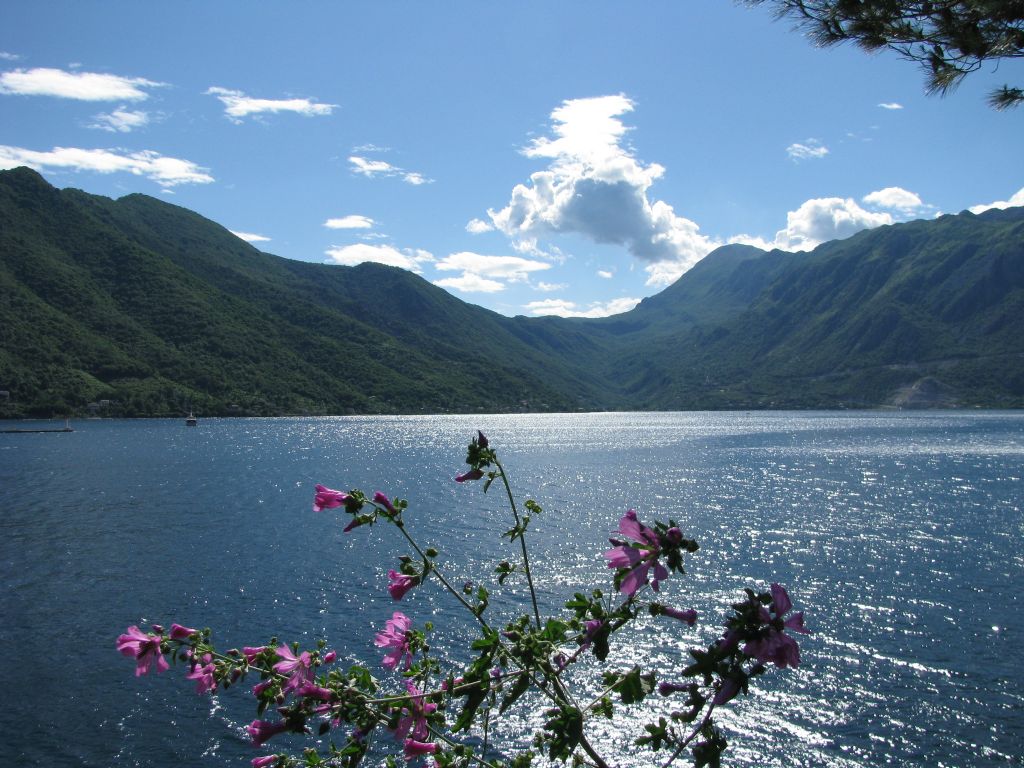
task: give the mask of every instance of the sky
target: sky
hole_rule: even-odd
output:
[[[733,241],[798,251],[875,226],[995,206],[1024,205],[1024,108],[997,113],[984,102],[989,89],[1024,83],[1024,62],[989,64],[946,97],[926,96],[922,71],[891,53],[867,54],[851,46],[817,49],[791,23],[731,0],[595,0],[302,2],[229,0],[164,3],[5,0],[0,27],[0,168],[32,166],[52,184],[112,197],[141,192],[200,213],[266,252],[290,259],[341,265],[376,261],[408,269],[463,300],[508,315],[606,316],[626,311],[671,284],[713,249]]]

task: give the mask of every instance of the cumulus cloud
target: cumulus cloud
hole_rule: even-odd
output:
[[[325,221],[324,226],[330,229],[368,229],[373,227],[375,223],[374,219],[361,215],[349,215],[339,218],[332,218]]]
[[[641,299],[630,297],[624,297],[605,302],[599,302],[591,303],[586,309],[582,309],[574,302],[562,299],[547,299],[535,301],[524,305],[524,309],[534,316],[549,315],[564,317],[583,317],[592,318],[605,317],[625,312],[632,309],[639,303]]]
[[[889,187],[869,193],[862,198],[862,202],[873,206],[895,210],[905,214],[910,214],[927,207],[917,194],[899,187]]]
[[[494,231],[494,225],[477,218],[473,218],[465,227],[466,231],[472,234],[480,234],[485,232]]]
[[[240,91],[213,86],[209,88],[204,94],[216,96],[225,106],[225,113],[232,122],[241,123],[243,118],[264,113],[292,112],[305,116],[314,116],[329,115],[338,105],[317,103],[305,98],[277,99],[268,99],[251,97]]]
[[[19,95],[37,95],[91,101],[139,101],[147,99],[149,95],[144,89],[158,87],[164,84],[141,78],[129,78],[105,73],[71,72],[49,68],[37,68],[28,70],[18,69],[0,74],[0,94]]]
[[[805,202],[796,210],[788,212],[786,228],[778,231],[773,241],[741,234],[732,238],[728,242],[749,244],[766,250],[777,249],[792,251],[808,251],[827,241],[847,238],[861,230],[893,223],[892,214],[866,211],[851,198],[814,198]]]
[[[545,292],[553,292],[566,289],[569,285],[565,283],[560,283],[556,284],[540,281],[534,286],[538,291]]]
[[[195,183],[200,184],[210,183],[215,180],[205,169],[187,160],[163,156],[154,151],[146,150],[135,152],[120,150],[86,149],[57,147],[47,152],[43,152],[10,146],[0,145],[0,169],[8,169],[20,166],[28,166],[37,170],[53,169],[96,172],[105,174],[123,172],[146,177],[163,187],[168,188],[181,184]]]
[[[804,143],[796,143],[792,144],[786,148],[786,152],[794,161],[798,161],[808,159],[819,159],[825,157],[829,152],[828,148],[823,145],[816,139],[809,139]]]
[[[903,109],[903,105],[895,102],[890,102],[888,103],[880,103],[877,105],[881,108],[888,110],[899,110]]]
[[[523,282],[529,279],[531,273],[549,269],[551,265],[544,262],[513,256],[500,256],[484,255],[466,251],[451,254],[435,264],[436,269],[443,271],[461,271],[465,274],[471,274],[489,278],[507,280],[511,282]]]
[[[326,251],[329,262],[337,264],[351,266],[367,262],[373,262],[402,268],[417,273],[422,273],[421,265],[434,260],[433,256],[428,252],[418,249],[398,249],[386,244],[375,244],[359,243],[342,246],[333,246]]]
[[[432,182],[418,172],[408,171],[381,160],[374,160],[359,156],[350,156],[349,159],[353,172],[370,178],[381,177],[400,177],[405,182],[416,186]]]
[[[89,127],[112,132],[126,133],[145,126],[149,123],[149,114],[144,111],[132,111],[123,106],[109,113],[99,114],[94,117],[94,122]]]
[[[465,293],[493,293],[502,291],[507,287],[504,283],[471,273],[464,273],[460,277],[446,278],[434,281],[435,285]]]
[[[1020,188],[1009,200],[977,205],[968,208],[973,213],[978,214],[991,209],[1004,209],[1012,207],[1024,206],[1024,188]]]
[[[598,270],[597,273],[598,276],[605,279],[610,279],[614,277],[614,272],[607,270]]]
[[[511,238],[518,251],[537,253],[537,238],[560,233],[578,233],[596,242],[625,246],[635,257],[648,263],[651,274],[669,264],[678,277],[718,244],[701,234],[696,223],[676,215],[671,205],[661,200],[650,201],[648,194],[651,185],[666,172],[659,164],[641,164],[621,142],[628,130],[619,117],[633,110],[633,102],[623,95],[567,100],[551,113],[553,137],[539,137],[522,151],[526,157],[548,160],[548,169],[531,174],[529,183],[515,185],[505,209],[487,211],[493,225]]]

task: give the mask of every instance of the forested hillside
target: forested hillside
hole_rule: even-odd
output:
[[[112,200],[71,189],[57,190],[30,169],[0,171],[0,416],[83,414],[116,415],[366,413],[793,407],[960,406],[1019,407],[1024,395],[1024,208],[953,216],[879,228],[799,254],[728,245],[709,255],[676,283],[625,314],[599,320],[505,317],[462,301],[411,273],[374,264],[346,267],[286,260],[260,251],[191,211],[140,194]]]

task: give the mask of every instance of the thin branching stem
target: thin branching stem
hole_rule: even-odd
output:
[[[525,540],[525,531],[522,527],[522,523],[512,491],[504,469],[497,457],[493,459],[495,465],[498,469],[505,489],[516,524],[520,529],[519,540],[523,557],[524,567],[528,583],[536,625],[539,630],[542,626],[535,587],[533,582],[527,547]]]
[[[715,705],[714,701],[712,701],[707,712],[697,727],[693,731],[679,746],[670,758],[664,764],[661,768],[668,768],[681,754],[693,740],[710,721]]]

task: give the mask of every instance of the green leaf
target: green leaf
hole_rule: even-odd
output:
[[[640,702],[655,689],[655,679],[653,674],[641,674],[640,667],[638,666],[622,677],[617,689],[624,704],[630,704]]]
[[[530,679],[528,675],[524,673],[520,674],[515,684],[511,690],[507,695],[500,706],[499,710],[499,714],[503,713],[528,690],[530,683]]]
[[[477,711],[486,698],[488,693],[489,687],[485,685],[479,685],[467,692],[467,700],[458,718],[452,728],[453,733],[462,730],[468,730],[472,723]]]

